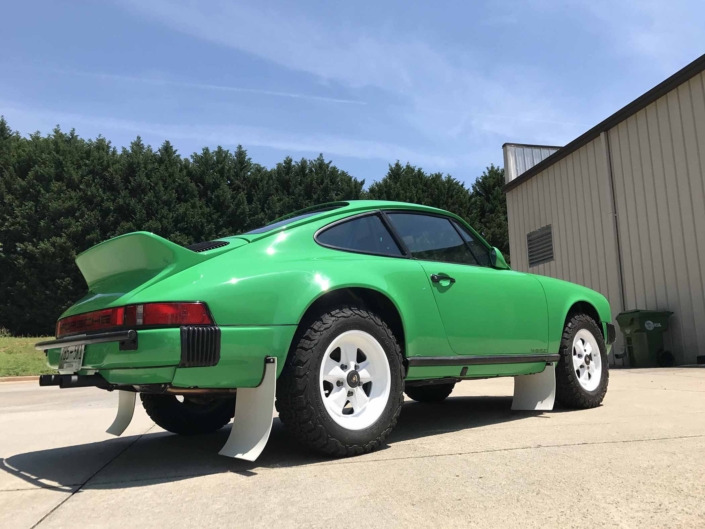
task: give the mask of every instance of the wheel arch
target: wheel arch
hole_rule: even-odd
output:
[[[406,359],[406,336],[403,318],[398,306],[392,300],[389,296],[374,288],[355,286],[346,286],[324,292],[310,303],[301,316],[297,324],[297,331],[294,335],[289,350],[293,347],[310,323],[315,317],[341,305],[352,305],[368,309],[375,313],[389,326],[397,341],[401,350],[403,358]]]
[[[573,303],[567,312],[564,321],[564,328],[572,316],[579,314],[584,314],[593,319],[600,330],[603,338],[606,342],[607,337],[605,337],[602,319],[596,307],[588,301],[581,300]]]

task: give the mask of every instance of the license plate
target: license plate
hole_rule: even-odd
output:
[[[69,374],[78,372],[81,368],[83,360],[85,346],[83,345],[67,347],[62,348],[59,363],[59,373],[64,374]]]

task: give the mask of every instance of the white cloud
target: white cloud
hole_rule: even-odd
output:
[[[366,29],[328,22],[324,24],[298,14],[240,2],[192,2],[180,0],[123,0],[132,11],[159,21],[174,29],[196,37],[260,57],[289,69],[312,74],[324,82],[336,82],[351,88],[370,87],[380,89],[395,96],[398,102],[395,110],[430,141],[441,144],[445,141],[479,141],[491,135],[494,143],[497,135],[510,139],[557,142],[573,137],[582,131],[582,126],[574,124],[573,110],[565,114],[560,108],[570,108],[556,93],[550,101],[544,95],[551,92],[544,79],[545,73],[532,71],[524,67],[520,77],[509,67],[505,70],[486,73],[489,67],[469,50],[436,49],[427,42],[412,38],[386,35],[382,32],[368,33]],[[506,119],[494,116],[511,116]]]
[[[187,82],[161,77],[142,77],[95,72],[69,71],[56,69],[52,71],[73,76],[82,76],[105,80],[111,80],[119,82],[138,83],[162,86],[171,86],[204,90],[226,92],[249,93],[288,98],[311,100],[333,103],[361,105],[366,105],[364,101],[328,97],[324,96],[276,91],[256,88],[249,88],[210,84]]]
[[[703,31],[705,16],[705,1],[696,0],[574,0],[576,6],[585,10],[597,19],[615,44],[614,52],[637,58],[650,67],[657,67],[662,75],[670,75],[705,52],[705,31]]]
[[[238,145],[265,147],[309,155],[322,153],[326,156],[334,155],[364,159],[378,159],[390,162],[398,159],[402,161],[412,160],[416,163],[448,170],[454,168],[463,158],[454,158],[426,153],[419,153],[399,145],[325,135],[309,135],[281,133],[267,129],[243,126],[179,125],[145,122],[47,110],[30,110],[16,104],[0,101],[0,113],[6,117],[11,127],[16,130],[50,130],[58,123],[69,124],[83,135],[93,136],[111,131],[123,131],[135,136],[139,135],[157,145],[164,141],[192,140],[201,145],[232,147]]]

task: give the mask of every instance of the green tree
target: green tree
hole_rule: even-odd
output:
[[[105,240],[131,231],[148,230],[183,245],[248,231],[268,223],[282,215],[320,203],[364,198],[414,202],[450,210],[468,220],[487,240],[508,255],[507,218],[502,169],[490,166],[469,189],[454,177],[437,173],[427,174],[420,168],[395,162],[384,177],[364,191],[364,183],[323,158],[294,160],[288,157],[271,169],[253,162],[242,145],[232,151],[222,148],[204,149],[185,158],[167,141],[155,151],[138,137],[128,147],[119,150],[103,137],[85,141],[72,130],[66,134],[58,127],[46,137],[36,133],[23,138],[0,117],[0,325],[15,334],[51,334],[56,317],[85,294],[86,285],[73,261],[79,253]]]
[[[111,237],[138,230],[150,231],[183,245],[243,232],[261,226],[286,213],[323,202],[360,198],[364,184],[322,157],[294,162],[288,158],[271,170],[254,163],[240,145],[232,152],[224,148],[206,149],[184,159],[168,141],[155,151],[138,137],[129,146],[118,151],[104,137],[84,141],[73,130],[66,134],[58,127],[44,138],[38,133],[23,137],[11,130],[4,118],[0,118],[0,290],[0,325],[15,334],[51,334],[56,317],[85,294],[86,285],[73,261],[79,253]]]
[[[507,205],[506,198],[503,188],[504,183],[504,169],[490,165],[472,184],[469,215],[466,219],[488,242],[499,249],[503,254],[506,260],[510,263]]]

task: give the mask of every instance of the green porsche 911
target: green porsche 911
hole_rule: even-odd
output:
[[[131,421],[138,392],[147,414],[162,428],[178,434],[211,433],[235,418],[223,455],[256,460],[269,438],[275,402],[279,417],[290,433],[302,444],[334,457],[367,453],[380,445],[395,426],[405,396],[421,402],[439,402],[449,396],[458,380],[501,376],[514,376],[514,409],[551,410],[556,399],[563,406],[586,409],[601,404],[608,386],[608,351],[615,338],[608,301],[596,291],[551,278],[512,271],[496,248],[492,248],[460,217],[442,210],[413,204],[375,201],[354,201],[327,204],[299,212],[248,233],[182,247],[148,232],[131,233],[106,241],[79,255],[76,262],[88,285],[88,294],[59,317],[55,340],[36,344],[59,374],[41,376],[40,385],[67,388],[92,386],[118,392],[118,413],[108,432],[120,435]]]

